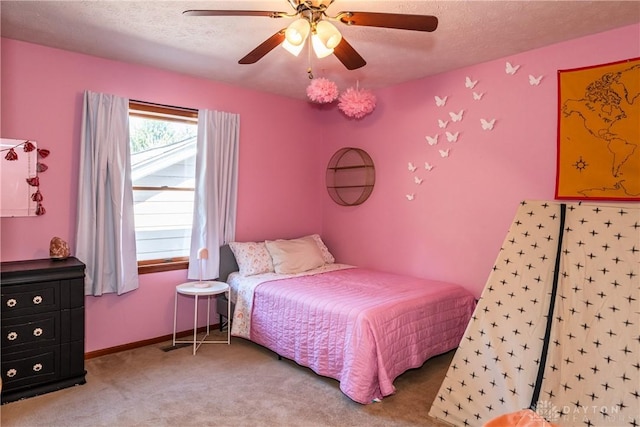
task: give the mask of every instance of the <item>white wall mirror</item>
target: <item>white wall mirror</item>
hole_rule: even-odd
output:
[[[38,157],[37,143],[33,141],[28,141],[36,147],[30,151],[24,151],[24,145],[28,140],[0,138],[0,176],[1,180],[0,187],[0,216],[7,217],[37,216],[38,202],[33,199],[38,187],[29,184],[28,179],[37,177],[38,173],[37,167]]]

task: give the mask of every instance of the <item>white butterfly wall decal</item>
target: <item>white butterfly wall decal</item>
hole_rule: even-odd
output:
[[[470,77],[467,76],[465,80],[465,84],[466,88],[473,89],[477,83],[478,81],[479,80],[472,81]]]
[[[505,70],[507,74],[513,75],[517,72],[520,67],[520,65],[513,65],[509,62],[507,61],[506,63]]]
[[[447,150],[439,150],[440,155],[443,159],[444,158],[449,156],[449,153],[450,149],[445,149]]]
[[[408,170],[412,172],[415,172],[417,168],[412,162],[408,162]]]
[[[432,146],[437,144],[438,140],[439,134],[437,134],[433,137],[429,136],[425,136],[426,141],[427,139],[428,144]]]
[[[448,96],[446,96],[442,98],[438,96],[433,97],[435,98],[436,106],[441,107],[445,105],[447,100]]]
[[[531,75],[529,75],[529,81],[530,85],[535,86],[539,85],[543,77],[542,75],[536,78],[535,76]]]
[[[462,120],[463,116],[464,110],[460,110],[457,114],[453,112],[449,112],[450,117],[453,122],[458,122]]]
[[[406,197],[408,201],[410,201],[414,200],[415,195],[413,193],[411,194],[406,194]]]
[[[427,171],[431,171],[433,169],[433,165],[432,165],[427,162],[425,162],[425,166],[424,166]]]
[[[446,134],[446,135],[448,142],[456,142],[458,138],[459,132],[453,133],[447,131]]]
[[[473,99],[476,100],[481,100],[484,94],[485,93],[478,93],[474,91],[473,94]]]
[[[424,180],[416,176],[414,176],[414,180],[415,184],[420,185],[423,181]]]
[[[480,120],[481,124],[483,130],[492,130],[494,126],[496,119],[492,119],[488,121],[485,119],[481,118]]]
[[[440,128],[446,128],[448,124],[448,121],[444,121],[440,119],[438,119],[438,124]]]

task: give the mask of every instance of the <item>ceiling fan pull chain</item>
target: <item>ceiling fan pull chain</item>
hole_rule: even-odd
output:
[[[311,59],[311,46],[310,42],[307,42],[308,48],[308,67],[307,74],[308,72],[308,77],[311,81],[314,77],[312,72]]]

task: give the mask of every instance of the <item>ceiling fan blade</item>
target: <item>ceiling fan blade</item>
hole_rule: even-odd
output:
[[[263,17],[278,18],[296,16],[294,15],[290,15],[284,12],[270,11],[262,11],[240,10],[185,10],[182,15],[193,16],[254,16]]]
[[[281,29],[258,46],[244,57],[239,60],[238,64],[251,64],[255,63],[280,44],[284,41],[285,35],[285,29]]]
[[[348,70],[354,70],[363,67],[367,63],[354,48],[342,37],[342,39],[338,45],[334,49],[334,54],[343,64]]]
[[[394,14],[388,13],[362,12],[341,12],[335,17],[343,23],[349,25],[369,26],[373,27],[390,28],[408,30],[432,32],[438,27],[438,18],[434,16],[426,15]]]

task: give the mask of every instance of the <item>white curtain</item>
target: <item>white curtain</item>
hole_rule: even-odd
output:
[[[199,110],[198,126],[194,215],[191,242],[188,278],[199,279],[199,262],[196,255],[200,248],[208,248],[210,257],[202,262],[202,279],[211,280],[217,278],[219,273],[219,247],[233,240],[235,236],[239,140],[240,118],[238,114],[206,110]]]
[[[128,105],[130,100],[110,95],[85,91],[84,95],[79,177],[76,246],[77,258],[86,264],[85,295],[101,296],[104,292],[122,294],[138,288],[138,282],[131,174],[129,136]]]

